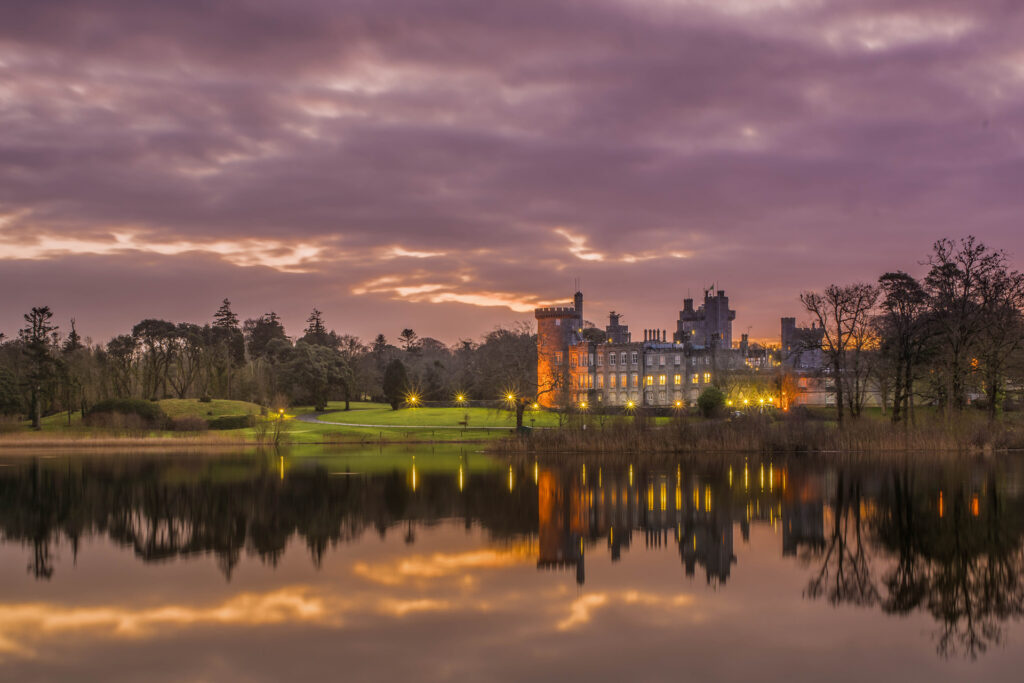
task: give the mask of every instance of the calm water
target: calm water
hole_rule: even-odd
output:
[[[541,464],[513,467],[474,453],[395,450],[365,454],[319,453],[288,456],[186,455],[0,457],[0,679],[16,681],[45,680],[575,680],[1019,680],[1024,666],[1024,630],[1018,622],[1024,607],[1024,459],[928,467],[895,465],[852,468],[795,460],[733,459],[609,467],[584,458],[556,467]]]

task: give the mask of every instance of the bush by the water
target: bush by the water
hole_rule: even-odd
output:
[[[158,404],[140,399],[120,398],[100,401],[88,410],[85,417],[86,424],[90,426],[163,429],[168,423],[168,417]],[[119,420],[113,416],[120,416]]]
[[[721,414],[725,406],[725,395],[721,390],[713,386],[708,386],[700,395],[697,401],[697,405],[701,413],[705,417],[713,417]]]
[[[196,432],[206,431],[209,427],[207,420],[197,416],[184,416],[173,418],[171,422],[171,429],[175,431]]]
[[[255,418],[251,415],[234,415],[230,416],[223,416],[211,419],[207,421],[208,425],[211,430],[225,430],[240,429],[250,427],[255,424]]]

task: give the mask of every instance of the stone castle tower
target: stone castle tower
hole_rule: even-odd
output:
[[[583,295],[578,290],[574,296],[573,307],[560,307],[538,308],[534,312],[537,323],[538,377],[537,400],[543,407],[552,407],[558,404],[560,393],[568,389],[569,347],[581,332],[583,327]]]

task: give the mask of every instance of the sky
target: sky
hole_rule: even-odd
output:
[[[13,336],[29,307],[50,305],[64,331],[73,316],[81,333],[100,343],[147,317],[206,322],[226,296],[243,319],[274,310],[295,335],[315,305],[332,328],[369,339],[381,332],[393,340],[405,326],[452,344],[531,317],[533,307],[569,301],[578,278],[584,292],[586,318],[602,326],[613,308],[639,337],[643,328],[673,329],[683,298],[714,284],[727,292],[737,313],[733,336],[777,339],[780,316],[802,317],[798,294],[836,282],[871,281],[890,269],[923,274],[922,262],[935,239],[973,234],[1024,266],[1024,7],[1014,0],[351,0],[150,0],[8,0],[0,4],[0,331]]]

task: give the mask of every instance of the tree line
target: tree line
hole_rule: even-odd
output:
[[[324,410],[329,400],[345,401],[374,400],[387,402],[397,409],[411,393],[423,401],[450,401],[458,394],[470,400],[494,400],[508,392],[531,393],[536,382],[536,338],[528,324],[494,329],[478,341],[462,340],[450,347],[431,337],[420,338],[413,329],[403,329],[393,344],[381,333],[370,342],[329,329],[321,311],[313,309],[300,336],[289,338],[279,316],[273,311],[241,321],[226,298],[208,323],[145,319],[103,345],[92,343],[79,335],[75,318],[66,334],[55,324],[53,311],[47,306],[34,308],[24,316],[25,324],[12,338],[0,334],[0,415],[27,415],[38,428],[42,416],[86,410],[101,401],[118,397],[157,400],[166,398],[237,399],[277,408],[287,405],[311,405]]]
[[[901,271],[884,273],[875,283],[832,284],[822,292],[807,291],[799,297],[822,335],[807,342],[822,352],[835,399],[836,416],[841,426],[846,416],[859,417],[870,390],[874,390],[894,423],[913,420],[915,403],[938,406],[950,417],[972,403],[982,403],[993,419],[1005,407],[1008,388],[1019,387],[1024,375],[1024,275],[1010,268],[1006,253],[969,236],[958,241],[943,238],[935,243],[923,263],[928,269],[922,280]]]

